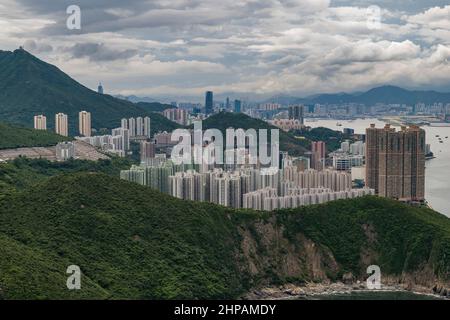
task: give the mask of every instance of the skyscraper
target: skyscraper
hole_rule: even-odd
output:
[[[55,115],[55,132],[60,135],[64,136],[68,136],[68,117],[66,114],[62,113],[59,113]]]
[[[47,128],[46,120],[46,116],[42,115],[36,115],[38,116],[34,116],[34,129],[41,130],[46,130]]]
[[[298,105],[294,106],[290,106],[289,109],[289,119],[294,120],[299,120],[302,125],[304,124],[304,106],[302,105]]]
[[[311,165],[313,169],[320,170],[324,169],[325,165],[326,151],[326,146],[325,142],[321,141],[317,141],[319,142],[312,142],[311,147],[312,157],[311,161]]]
[[[122,119],[121,122],[121,128],[126,129],[128,129],[128,120],[126,119]]]
[[[81,111],[79,114],[79,132],[81,136],[90,137],[91,135],[91,113],[86,111]]]
[[[416,126],[402,127],[399,132],[387,125],[382,129],[376,129],[374,124],[366,130],[366,185],[370,188],[375,189],[377,194],[383,197],[393,198],[403,201],[417,201],[421,202],[425,200],[425,156],[426,148],[425,141],[426,135],[424,130]]]
[[[129,150],[130,148],[130,141],[129,130],[121,127],[112,130],[112,136],[115,137],[119,137],[115,139],[118,140],[119,140],[119,144],[120,148],[119,149],[124,151],[125,152]]]
[[[143,136],[144,134],[144,127],[143,118],[141,117],[137,117],[136,120],[136,136]]]
[[[145,117],[143,120],[143,124],[144,130],[143,134],[148,138],[151,138],[151,119],[149,117]]]
[[[140,145],[140,155],[141,163],[145,163],[147,159],[154,158],[155,158],[156,152],[156,146],[153,142],[143,141]]]
[[[130,137],[135,137],[136,135],[136,119],[134,118],[130,118],[129,121],[129,126],[128,126]]]
[[[241,101],[239,100],[235,100],[234,103],[234,112],[236,113],[240,113],[241,111]]]
[[[211,91],[207,91],[206,94],[205,109],[205,113],[208,115],[213,113],[213,92]]]

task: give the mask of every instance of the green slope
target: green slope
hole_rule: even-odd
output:
[[[100,174],[84,173],[59,176],[45,183],[0,199],[0,247],[10,260],[0,262],[0,286],[3,298],[130,298],[134,299],[187,298],[234,298],[256,286],[292,282],[336,280],[349,271],[359,278],[363,278],[368,264],[379,264],[384,276],[411,273],[427,276],[427,285],[432,286],[436,280],[450,285],[450,219],[429,210],[408,207],[396,202],[371,197],[332,203],[269,214],[234,210],[209,204],[188,202],[172,198],[149,189]],[[79,265],[84,273],[90,292],[70,292],[65,289],[65,269],[69,263]],[[33,282],[15,273],[24,274],[31,262],[35,260]],[[46,281],[55,274],[59,275],[51,281]]]
[[[0,163],[0,198],[7,193],[18,191],[30,187],[47,180],[48,178],[65,173],[91,172],[102,173],[115,177],[119,176],[121,170],[129,169],[133,162],[126,158],[113,157],[112,159],[94,161],[82,160],[76,160],[72,159],[64,162],[54,162],[44,159],[30,159],[22,157],[4,163]]]
[[[5,51],[0,51],[0,118],[4,121],[28,126],[32,125],[34,115],[43,114],[47,116],[49,128],[54,127],[54,115],[60,111],[69,115],[70,134],[76,134],[78,126],[78,111],[85,110],[92,113],[92,126],[98,129],[119,127],[121,118],[143,116],[148,115],[152,117],[152,131],[167,130],[172,130],[178,126],[160,115],[142,109],[130,102],[115,98],[109,95],[103,95],[89,89],[78,83],[56,67],[40,60],[24,50],[20,49],[13,52]]]
[[[73,140],[70,138],[64,137],[56,134],[50,131],[36,130],[29,128],[20,127],[8,125],[9,124],[0,123],[0,149],[4,149],[24,147],[38,147],[53,146],[62,141]]]
[[[264,121],[250,117],[241,113],[235,113],[221,112],[210,117],[203,122],[203,129],[218,129],[223,132],[224,132],[229,128],[249,130],[247,129],[268,129],[278,129]],[[287,151],[292,155],[302,155],[310,144],[310,142],[302,139],[298,139],[293,135],[280,130],[280,150]],[[270,131],[268,133],[270,137]]]

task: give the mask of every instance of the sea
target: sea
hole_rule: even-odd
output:
[[[427,160],[425,177],[426,183],[426,199],[431,207],[436,211],[450,217],[450,127],[442,127],[425,126],[421,127],[426,131],[426,143],[431,145],[431,151],[435,154],[435,159]],[[357,134],[364,134],[366,129],[373,123],[379,128],[383,128],[386,123],[375,119],[365,118],[367,119],[345,120],[318,120],[306,119],[304,124],[313,128],[320,127],[324,127],[338,131],[342,131],[345,128],[353,128]],[[441,138],[442,143],[438,139]],[[338,126],[339,123],[343,126]]]
[[[309,300],[442,300],[442,298],[430,295],[418,294],[412,292],[400,291],[377,291],[373,292],[365,291],[361,291],[359,292],[343,293],[337,294],[323,295],[319,295],[312,297],[306,299]]]

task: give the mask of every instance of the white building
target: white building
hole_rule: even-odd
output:
[[[65,161],[75,157],[75,144],[72,142],[61,142],[56,145],[56,157],[57,161]]]

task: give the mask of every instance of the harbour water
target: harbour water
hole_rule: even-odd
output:
[[[426,198],[431,207],[435,210],[449,217],[450,217],[450,198],[449,194],[450,190],[450,127],[438,127],[424,126],[423,128],[426,132],[427,144],[431,144],[431,149],[436,158],[426,162]],[[375,119],[360,119],[348,121],[324,120],[312,121],[306,118],[305,125],[312,127],[324,127],[339,131],[342,131],[343,128],[351,128],[355,130],[355,133],[363,134],[368,127],[373,123],[379,128],[384,127],[385,123]],[[343,126],[337,126],[338,121]],[[438,139],[441,138],[442,143]]]
[[[440,298],[433,296],[429,295],[425,295],[402,291],[382,292],[371,292],[365,291],[363,292],[355,292],[344,294],[323,295],[317,296],[313,298],[307,300],[440,300]]]

